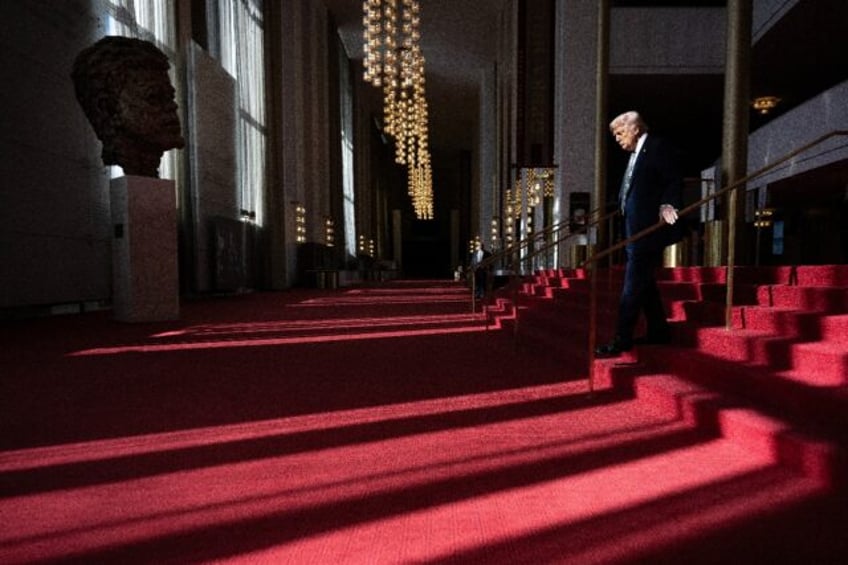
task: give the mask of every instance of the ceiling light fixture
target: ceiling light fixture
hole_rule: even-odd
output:
[[[428,143],[428,108],[425,95],[424,60],[420,46],[420,8],[418,0],[365,0],[363,5],[364,45],[364,80],[384,90],[384,132],[395,139],[396,149],[395,162],[407,165],[409,172],[409,190],[416,216],[420,219],[431,219],[433,214],[432,197],[432,176]]]
[[[779,97],[773,96],[762,96],[754,99],[752,103],[752,107],[761,114],[763,115],[767,114],[776,107],[781,100]]]

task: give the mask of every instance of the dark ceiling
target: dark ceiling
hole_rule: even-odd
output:
[[[848,3],[844,0],[801,0],[753,47],[751,73],[752,96],[776,95],[783,101],[769,118],[773,118],[805,101],[820,92],[848,79],[848,50],[844,43],[845,26],[848,22]]]

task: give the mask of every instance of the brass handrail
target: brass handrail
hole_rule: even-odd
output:
[[[475,297],[476,285],[476,270],[489,268],[500,261],[504,262],[505,269],[511,271],[511,285],[517,277],[515,267],[516,262],[520,266],[522,262],[534,257],[544,251],[550,250],[554,245],[558,245],[573,235],[579,235],[613,216],[615,212],[601,216],[594,220],[590,220],[577,231],[573,232],[569,231],[563,237],[556,237],[553,241],[544,243],[539,249],[532,251],[529,255],[513,260],[515,256],[535,242],[563,229],[570,230],[571,224],[571,218],[562,220],[549,226],[494,253],[479,263],[468,267],[464,271],[466,278],[470,277],[471,287],[471,312],[476,313],[476,301]],[[598,208],[589,212],[587,217],[591,218],[602,210]],[[509,258],[509,262],[504,261]]]
[[[545,228],[542,232],[536,232],[530,237],[520,241],[515,244],[488,258],[479,264],[485,268],[506,257],[514,257],[516,251],[525,247],[540,236],[565,228],[566,233],[546,243],[523,258],[519,257],[517,261],[530,260],[535,256],[561,243],[574,236],[583,234],[609,220],[619,213],[617,208],[611,212],[595,217],[603,211],[600,207],[590,211],[587,215],[587,222],[574,231],[570,231],[571,223],[570,219],[561,221]],[[518,269],[511,263],[507,263],[510,273],[508,288],[512,289],[512,299],[514,311],[513,326],[513,336],[515,345],[517,346],[520,326],[519,282]],[[470,268],[471,276],[471,313],[475,314],[476,302],[476,276],[474,268]],[[486,326],[488,330],[488,318],[486,314]],[[482,307],[485,316],[485,302]]]
[[[573,235],[580,235],[585,232],[588,234],[590,228],[596,227],[620,213],[617,209],[615,211],[609,212],[598,218],[580,227],[579,231],[569,233],[562,237],[553,241],[547,243],[521,259],[525,260],[530,259],[548,250],[552,247],[561,243]],[[585,265],[585,261],[579,265],[582,267]],[[595,210],[599,211],[600,209]]]
[[[494,253],[488,258],[476,266],[478,267],[488,267],[501,260],[509,257],[527,247],[538,239],[550,234],[561,229],[570,227],[571,223],[571,219],[566,219],[546,227],[539,231],[535,232],[529,237],[522,239],[499,251]],[[586,225],[581,226],[581,230],[597,225],[598,223],[607,219],[614,214],[608,214],[595,220],[590,220]],[[546,250],[556,244],[561,242],[564,238],[548,243],[538,250]],[[600,208],[590,211],[587,217],[591,218],[595,214],[600,212]],[[473,267],[468,267],[467,272],[473,271]]]
[[[678,214],[682,217],[709,202],[768,172],[798,155],[823,142],[833,137],[848,135],[848,130],[835,130],[816,139],[804,145],[769,164],[741,178],[694,203],[679,210]],[[595,276],[596,268],[590,268],[590,307],[589,336],[589,363],[588,386],[589,392],[593,393],[594,385],[595,336],[597,328],[597,303]],[[582,263],[581,267],[591,264],[596,264],[599,260],[660,229],[667,224],[660,219],[657,223],[637,233],[590,256]],[[726,284],[727,288],[725,311],[725,317],[727,328],[732,317],[732,272],[734,265],[730,261],[726,267],[730,277]],[[728,246],[735,245],[735,241],[728,241]]]
[[[535,232],[530,236],[513,243],[506,247],[494,253],[479,263],[470,265],[466,268],[465,272],[466,278],[470,277],[471,286],[471,310],[472,314],[476,312],[476,271],[479,269],[489,269],[496,263],[512,257],[533,243],[539,238],[569,225],[569,220],[561,220],[561,221],[546,227],[541,232]],[[512,267],[512,263],[505,263],[506,266]]]
[[[535,232],[529,237],[518,241],[498,251],[494,252],[487,258],[478,263],[469,265],[464,271],[466,278],[470,277],[471,301],[471,312],[476,313],[476,271],[479,269],[490,269],[494,264],[512,256],[531,244],[541,235],[547,235],[547,231],[551,231],[564,227],[569,221],[564,220],[547,227],[541,232]]]

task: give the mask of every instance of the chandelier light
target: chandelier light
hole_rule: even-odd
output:
[[[425,92],[424,61],[420,46],[420,6],[418,0],[365,0],[363,5],[364,45],[364,81],[383,89],[384,132],[395,140],[395,161],[409,168],[409,193],[412,198],[414,211],[419,219],[432,219],[432,177],[428,138],[428,109]]]
[[[428,161],[427,166],[410,167],[408,184],[409,188],[409,194],[412,200],[414,212],[419,219],[433,219],[432,174]]]

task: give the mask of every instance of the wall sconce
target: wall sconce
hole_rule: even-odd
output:
[[[766,228],[772,226],[773,222],[774,209],[770,208],[764,208],[762,209],[757,209],[754,213],[755,217],[754,226],[758,228]]]
[[[304,243],[306,240],[306,210],[304,206],[298,202],[295,202],[295,214],[296,236],[296,243]]]
[[[773,96],[764,96],[755,98],[752,102],[752,107],[761,114],[763,115],[767,114],[776,107],[781,100],[779,97]]]
[[[367,239],[364,235],[360,235],[358,239],[358,254],[368,256],[374,258],[376,252],[375,247],[375,243],[373,239]]]
[[[491,236],[490,239],[492,243],[493,249],[498,247],[500,228],[499,229],[500,222],[498,217],[493,217],[491,221],[491,227],[490,232]]]
[[[505,203],[504,234],[505,245],[508,246],[513,243],[514,235],[513,221],[514,217],[513,197],[511,189],[506,189],[504,199]]]
[[[325,244],[329,247],[334,247],[334,222],[331,217],[327,216],[324,221],[325,235]]]

